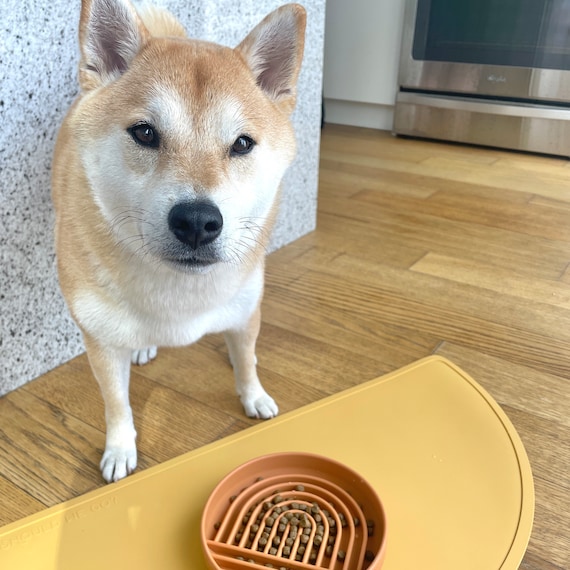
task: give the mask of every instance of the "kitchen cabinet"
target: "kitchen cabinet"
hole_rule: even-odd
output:
[[[397,86],[398,67],[405,1],[400,0],[327,0],[325,35],[324,75],[325,118],[327,122],[387,129],[391,129]]]

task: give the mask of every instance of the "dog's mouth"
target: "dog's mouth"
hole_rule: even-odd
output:
[[[177,257],[167,257],[163,259],[168,263],[176,268],[184,270],[202,270],[211,266],[219,262],[219,259],[215,257],[182,256],[181,256]]]

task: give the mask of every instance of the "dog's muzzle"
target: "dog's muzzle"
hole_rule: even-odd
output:
[[[168,215],[168,224],[170,230],[177,240],[186,246],[195,251],[202,246],[210,244],[220,235],[223,225],[223,218],[221,212],[213,203],[203,200],[178,203],[173,206]]]

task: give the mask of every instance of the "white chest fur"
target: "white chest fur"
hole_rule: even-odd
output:
[[[199,274],[185,274],[167,268],[149,276],[133,277],[126,285],[106,280],[106,286],[95,290],[82,290],[75,295],[72,304],[75,317],[84,329],[95,338],[107,341],[109,345],[134,349],[150,346],[177,346],[191,344],[206,334],[242,328],[258,305],[263,289],[263,268],[259,267],[245,276],[236,266],[222,264],[207,272]]]

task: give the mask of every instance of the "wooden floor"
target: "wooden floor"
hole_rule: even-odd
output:
[[[533,467],[536,489],[535,526],[523,570],[569,569],[570,565],[570,166],[567,160],[395,138],[386,133],[326,125],[322,137],[318,230],[269,256],[262,330],[258,345],[260,377],[285,412],[435,353],[448,357],[476,379],[498,400],[520,433]],[[0,399],[0,525],[102,486],[98,465],[104,443],[102,403],[84,356]],[[162,350],[154,364],[132,370],[132,401],[139,434],[140,470],[252,425],[233,393],[232,375],[222,337],[213,336],[188,349]]]

